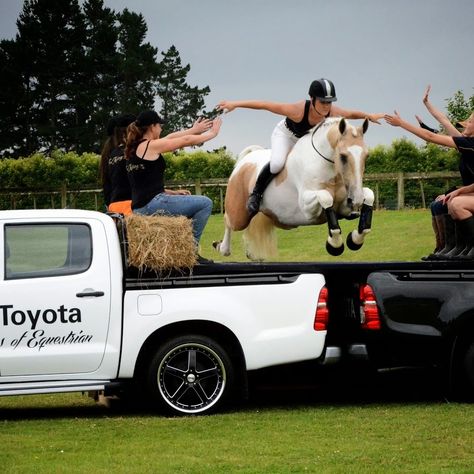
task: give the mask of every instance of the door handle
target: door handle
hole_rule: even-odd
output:
[[[104,296],[104,292],[102,291],[86,291],[75,294],[77,295],[75,296],[81,298],[84,297],[99,297]]]

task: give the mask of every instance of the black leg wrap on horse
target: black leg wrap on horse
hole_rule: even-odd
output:
[[[371,228],[372,222],[373,206],[370,206],[366,204],[363,204],[361,209],[359,222],[358,229],[359,234],[362,234],[364,230],[369,229]]]
[[[337,216],[333,208],[334,207],[329,207],[325,209],[326,216],[329,230],[329,234],[331,235],[331,230],[340,230],[340,227],[338,221]]]
[[[247,210],[251,216],[255,215],[259,210],[261,200],[264,192],[267,187],[276,175],[270,172],[270,163],[267,163],[261,170],[257,178],[254,189],[250,195],[247,202]]]

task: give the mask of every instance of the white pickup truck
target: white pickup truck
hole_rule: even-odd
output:
[[[233,263],[196,265],[192,271],[172,272],[164,276],[138,273],[136,269],[127,267],[126,245],[120,230],[110,216],[96,211],[65,210],[0,211],[0,395],[103,391],[107,396],[130,386],[146,396],[159,407],[175,414],[206,413],[219,407],[230,398],[245,392],[248,371],[305,360],[329,360],[337,355],[338,347],[326,347],[327,317],[325,280],[315,267],[303,264],[273,264]]]

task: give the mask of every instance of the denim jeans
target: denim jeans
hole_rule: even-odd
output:
[[[174,216],[185,216],[192,219],[193,235],[197,245],[199,243],[201,236],[212,210],[213,205],[212,200],[205,196],[197,195],[172,195],[164,193],[160,193],[144,206],[133,210],[134,214],[147,215],[160,214]]]
[[[432,216],[440,215],[448,213],[448,209],[446,204],[444,204],[440,201],[434,201],[430,204],[430,208]]]

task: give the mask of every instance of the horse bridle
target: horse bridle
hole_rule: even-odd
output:
[[[315,134],[319,129],[325,122],[325,120],[324,120],[318,124],[314,129],[311,136],[311,143],[314,150],[325,160],[329,162],[334,164],[335,162],[332,160],[326,157],[318,150],[314,144],[313,139]]]

